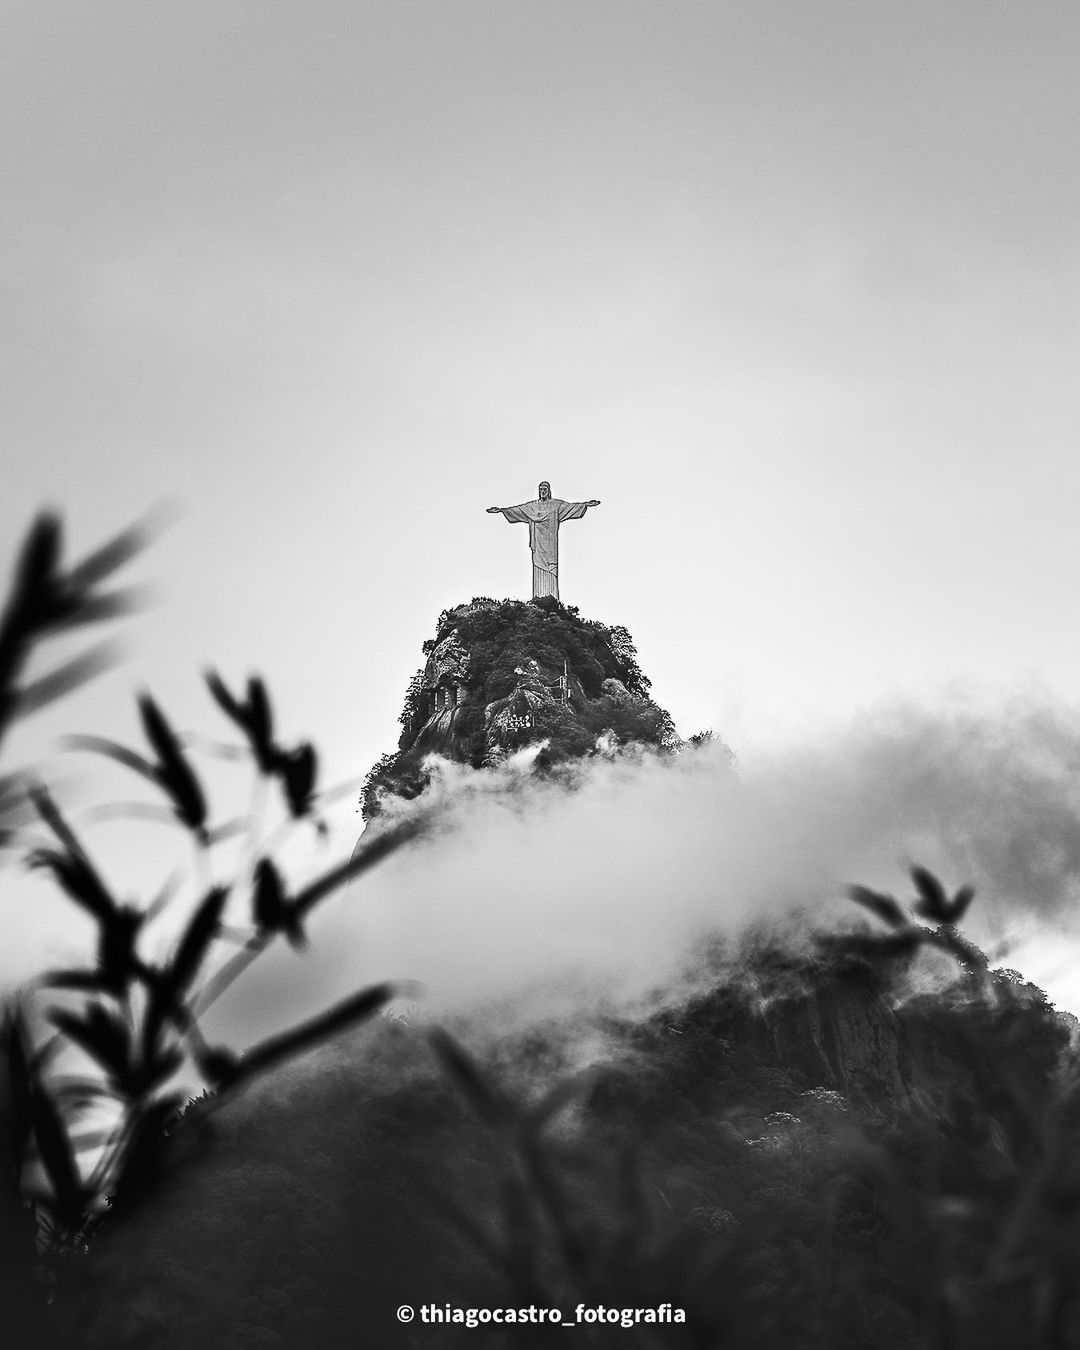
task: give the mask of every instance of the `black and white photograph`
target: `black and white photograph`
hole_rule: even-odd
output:
[[[1071,1350],[1080,1347],[1080,210],[1080,7],[1050,0],[1,0],[0,62],[0,1346],[20,1350]]]

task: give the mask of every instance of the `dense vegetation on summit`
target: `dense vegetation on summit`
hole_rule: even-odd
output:
[[[642,672],[632,638],[625,628],[582,618],[576,607],[563,605],[552,596],[525,601],[480,598],[440,614],[435,637],[422,644],[428,667],[422,667],[409,685],[400,719],[402,730],[397,750],[387,754],[374,766],[365,783],[364,812],[368,818],[379,811],[379,788],[404,797],[415,796],[428,781],[422,761],[433,752],[480,769],[526,744],[545,742],[533,768],[540,773],[596,753],[598,741],[610,746],[644,746],[666,754],[679,745],[671,717],[649,697],[650,681]],[[467,656],[457,705],[450,727],[431,730],[429,699],[431,660],[448,641]],[[528,725],[500,723],[497,712],[518,703]],[[551,693],[565,672],[567,685],[565,699]]]

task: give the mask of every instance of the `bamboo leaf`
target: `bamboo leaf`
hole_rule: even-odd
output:
[[[10,1093],[11,1149],[13,1158],[20,1158],[27,1144],[31,1129],[31,1099],[33,1091],[33,1074],[29,1035],[22,1010],[16,1006],[7,1012],[0,1027]]]
[[[100,1079],[87,1077],[82,1075],[70,1074],[50,1077],[50,1088],[55,1099],[63,1104],[65,1110],[74,1112],[88,1105],[96,1105],[104,1098],[111,1098],[115,1095],[111,1087],[107,1085]]]
[[[89,1004],[81,1016],[65,1009],[54,1009],[49,1014],[49,1019],[58,1030],[92,1057],[109,1073],[111,1079],[118,1085],[125,1083],[130,1075],[131,1057],[130,1034],[125,1024],[99,1004]]]
[[[266,939],[277,933],[283,933],[295,948],[303,948],[307,940],[303,930],[297,906],[289,902],[281,876],[274,863],[269,859],[263,858],[257,866],[253,894],[253,921],[261,938]]]
[[[35,521],[26,537],[16,563],[14,578],[7,603],[0,618],[0,732],[10,722],[17,702],[16,680],[45,621],[48,592],[54,585],[54,576],[60,553],[61,530],[60,521],[55,515],[42,513]]]
[[[223,911],[228,897],[228,890],[223,887],[215,887],[209,891],[195,912],[180,942],[165,978],[166,983],[174,1000],[183,995],[197,974],[208,949],[219,933]]]
[[[441,1029],[435,1029],[429,1033],[429,1041],[448,1073],[483,1120],[493,1127],[502,1126],[510,1116],[510,1105],[489,1085],[473,1060],[457,1042]]]
[[[158,758],[158,781],[174,803],[178,817],[189,829],[200,833],[205,829],[206,807],[204,795],[196,777],[185,757],[178,739],[167,720],[150,695],[146,694],[139,697],[139,707],[145,733]]]
[[[158,773],[154,765],[143,756],[112,740],[94,735],[77,734],[65,737],[63,742],[68,748],[101,754],[117,762],[139,774],[157,786],[159,782]]]
[[[99,823],[122,819],[150,821],[172,827],[176,825],[176,812],[165,805],[134,801],[106,803],[84,810],[81,819],[87,823]]]
[[[950,917],[950,922],[955,924],[960,922],[975,896],[975,888],[970,885],[964,885],[956,893],[951,904]]]
[[[145,522],[130,527],[99,547],[68,571],[67,582],[70,587],[83,589],[93,586],[119,569],[145,548],[152,534],[152,527]]]
[[[859,885],[853,885],[848,888],[848,895],[856,903],[865,908],[891,927],[897,929],[907,926],[908,920],[894,898]]]
[[[143,1063],[152,1060],[160,1051],[163,1032],[167,1022],[171,1019],[182,1027],[187,1023],[188,1015],[185,1006],[177,1000],[168,981],[167,974],[156,970],[151,973],[149,981],[149,993],[141,1027],[140,1048]]]
[[[333,868],[295,895],[294,908],[298,919],[304,917],[314,906],[331,893],[371,868],[408,842],[424,833],[428,827],[427,819],[420,817],[405,821],[381,833],[371,841],[359,843],[348,861]]]
[[[216,1048],[202,1046],[195,1049],[194,1056],[197,1067],[209,1085],[215,1090],[223,1090],[235,1081],[240,1060],[232,1051],[220,1047]]]
[[[321,1015],[281,1035],[267,1039],[245,1053],[236,1068],[236,1082],[251,1078],[331,1037],[338,1032],[370,1018],[395,997],[417,993],[417,986],[409,981],[401,984],[385,983],[374,986],[348,998]]]
[[[184,1054],[177,1045],[160,1048],[133,1071],[127,1086],[132,1096],[145,1096],[151,1093],[175,1073],[184,1062]]]
[[[73,900],[101,922],[107,922],[116,910],[116,904],[85,858],[65,853],[55,849],[44,848],[34,850],[27,856],[26,865],[32,870],[48,870],[62,890]]]
[[[98,1128],[74,1133],[69,1136],[71,1147],[76,1153],[99,1148],[110,1141],[115,1135],[115,1130],[111,1128]]]
[[[67,858],[51,850],[37,850],[31,856],[30,866],[43,865],[50,867],[62,885],[69,884],[73,888],[67,893],[101,920],[108,920],[119,908],[99,877],[77,837],[68,825],[46,789],[38,785],[29,788],[29,794],[39,814],[66,850]]]
[[[104,991],[105,985],[100,971],[62,970],[47,973],[41,982],[48,988],[72,991]]]
[[[272,860],[263,857],[257,865],[252,899],[254,924],[261,932],[271,933],[279,931],[284,925],[282,920],[286,907],[286,894],[280,874]]]
[[[44,622],[46,598],[54,587],[61,551],[62,529],[59,517],[51,513],[41,513],[31,526],[17,559],[9,599],[0,622],[0,678],[10,676],[23,657],[25,644]]]
[[[222,710],[242,731],[247,732],[248,728],[244,710],[241,705],[230,692],[219,675],[214,670],[207,670],[203,675],[212,696]]]
[[[301,818],[312,810],[317,764],[316,752],[310,743],[303,743],[291,752],[282,753],[278,762],[278,771],[281,777],[289,810],[294,818]]]
[[[206,832],[206,842],[210,845],[215,845],[242,834],[246,832],[250,825],[249,819],[242,817],[237,817]]]
[[[137,956],[136,945],[144,919],[141,912],[129,906],[119,906],[108,922],[102,926],[99,937],[98,957],[100,974],[105,988],[118,993],[134,978],[143,976],[145,968]]]
[[[53,1208],[59,1218],[71,1228],[77,1228],[82,1220],[84,1204],[86,1199],[72,1145],[61,1117],[45,1086],[37,1082],[32,1095],[31,1110],[35,1143],[53,1191]]]
[[[49,625],[49,631],[54,632],[111,620],[147,606],[149,599],[149,592],[143,587],[130,587],[123,590],[97,595],[75,593],[69,596],[67,603]]]
[[[45,589],[55,578],[59,565],[62,548],[62,526],[59,516],[50,512],[43,512],[35,520],[24,543],[16,568],[15,588],[17,592],[37,592]]]
[[[264,772],[270,772],[277,753],[273,741],[273,721],[271,705],[265,685],[261,678],[254,676],[248,680],[247,714],[248,726],[256,756]]]
[[[14,715],[20,717],[26,716],[65,696],[106,669],[117,664],[122,652],[116,643],[102,643],[20,689],[15,694]]]
[[[946,891],[938,879],[928,869],[915,865],[911,870],[911,876],[921,897],[914,906],[915,912],[921,916],[936,922],[949,922],[951,913],[951,907]]]
[[[271,707],[264,683],[257,676],[249,679],[246,698],[243,703],[233,695],[216,672],[210,671],[205,676],[210,692],[225,713],[243,732],[261,772],[268,775],[274,772],[279,758],[279,752],[273,742]]]

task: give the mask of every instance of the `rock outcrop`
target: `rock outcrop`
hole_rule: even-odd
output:
[[[566,760],[594,755],[598,746],[644,745],[660,753],[672,753],[681,746],[669,714],[649,697],[650,682],[641,671],[628,630],[581,618],[577,609],[546,597],[525,602],[478,598],[440,614],[435,637],[424,644],[425,663],[410,682],[401,716],[402,732],[397,749],[379,760],[367,778],[363,806],[366,820],[377,815],[386,793],[413,798],[427,783],[424,760],[433,754],[478,768],[493,765],[525,745],[542,745],[534,764],[540,772]]]

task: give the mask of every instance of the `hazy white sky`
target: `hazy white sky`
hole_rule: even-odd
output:
[[[0,530],[7,554],[40,503],[62,506],[77,548],[86,548],[162,497],[180,503],[181,519],[140,566],[163,589],[160,605],[132,625],[132,662],[23,736],[29,750],[61,728],[129,735],[132,686],[147,682],[185,724],[214,725],[197,673],[212,661],[230,678],[265,672],[289,732],[314,735],[336,776],[362,771],[395,741],[403,690],[440,609],[476,595],[528,595],[527,535],[483,510],[531,498],[544,477],[558,496],[604,503],[562,531],[563,599],[632,631],[656,694],[685,734],[712,725],[743,755],[901,694],[932,699],[951,686],[995,695],[1034,685],[1071,702],[1080,688],[1080,646],[1071,623],[1080,581],[1078,424],[1080,336],[1080,11],[1073,3],[581,0],[61,3],[7,0],[0,54],[0,423],[4,429]]]

